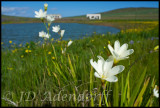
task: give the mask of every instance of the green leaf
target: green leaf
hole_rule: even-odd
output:
[[[93,67],[91,66],[90,79],[90,88],[91,100],[91,106],[92,108],[94,106],[94,102],[93,98],[92,94],[93,95],[92,91],[93,87]]]
[[[134,102],[134,107],[138,106],[138,102],[139,104],[144,93],[145,92],[149,82],[150,78],[150,76],[147,80],[147,81],[144,82],[144,85],[140,93],[139,94],[137,99],[135,103]]]
[[[128,106],[133,106],[134,103],[137,96],[142,83],[145,77],[146,72],[147,68],[148,67],[146,67],[143,72],[139,79],[138,85],[137,83],[136,85],[133,92],[131,96],[131,99]]]
[[[150,104],[152,100],[152,96],[149,97],[151,98],[149,98],[147,103],[145,107],[149,107]]]
[[[127,88],[128,86],[127,93],[127,98],[129,104],[130,98],[130,84],[128,79],[128,84]]]
[[[108,97],[108,92],[107,92],[107,97],[106,97],[105,90],[103,90],[103,93],[104,93],[105,103],[107,108],[108,107],[107,97]],[[107,86],[107,91],[108,91],[108,88],[110,88],[108,87],[109,86],[109,84],[106,80],[105,87]],[[107,86],[108,85],[108,86]]]
[[[123,80],[123,74],[122,72],[121,84],[121,105],[120,105],[122,108],[123,104],[123,96],[124,92],[123,91],[124,87]]]
[[[113,97],[113,105],[114,107],[118,107],[119,105],[119,95],[118,82],[115,82],[114,84]]]
[[[122,96],[122,104],[126,103],[125,104],[126,107],[128,104],[126,98],[127,88],[129,80],[130,71],[129,71],[127,76],[125,85],[124,90]]]
[[[70,66],[72,76],[75,83],[77,86],[77,81],[75,72],[70,58],[68,54],[69,67]]]
[[[58,70],[59,74],[65,79],[66,82],[67,80],[67,79],[61,70],[58,64],[59,63],[57,63],[53,61],[52,62],[57,70]]]

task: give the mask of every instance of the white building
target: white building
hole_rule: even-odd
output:
[[[61,19],[63,17],[59,14],[47,14],[50,16],[56,19]]]
[[[101,17],[101,14],[87,14],[86,17],[91,20],[95,19],[99,19],[100,21]]]

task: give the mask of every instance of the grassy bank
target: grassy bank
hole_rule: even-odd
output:
[[[60,19],[62,20],[57,20],[54,22],[61,23],[74,23],[87,24],[98,25],[109,26],[117,28],[121,30],[132,29],[146,29],[151,28],[158,25],[159,23],[159,21],[155,20],[79,20],[75,19],[77,20],[73,19]]]
[[[136,102],[140,99],[138,106],[145,106],[150,103],[151,96],[152,98],[153,102],[151,106],[159,106],[159,100],[152,96],[153,92],[153,85],[159,85],[159,51],[154,51],[155,46],[159,45],[159,40],[152,38],[154,37],[158,38],[159,34],[158,23],[142,22],[137,23],[130,21],[124,23],[122,20],[121,22],[117,22],[120,28],[125,28],[120,33],[116,34],[111,34],[109,33],[101,35],[95,33],[90,37],[78,40],[74,40],[72,45],[68,47],[66,53],[64,54],[61,53],[61,49],[67,44],[67,41],[57,41],[46,43],[45,45],[41,45],[38,43],[31,42],[23,47],[19,47],[19,45],[12,47],[12,50],[3,50],[1,53],[1,85],[1,97],[5,96],[7,95],[9,99],[17,104],[17,106],[134,106]],[[107,101],[104,98],[101,105],[101,96],[93,100],[93,98],[88,95],[85,95],[84,100],[78,101],[77,99],[78,95],[83,93],[87,94],[99,94],[101,91],[101,80],[93,75],[95,71],[89,62],[92,58],[97,61],[97,56],[100,55],[106,60],[110,54],[107,46],[109,42],[113,47],[115,40],[119,40],[121,45],[127,42],[129,49],[134,49],[134,53],[126,60],[120,61],[119,65],[120,64],[125,66],[125,70],[121,73],[117,75],[118,79],[118,83],[108,83],[106,89],[111,91]],[[6,101],[1,99],[2,106],[13,106]],[[60,102],[57,97],[53,97],[60,93]],[[64,102],[61,97],[67,94]],[[100,24],[105,23],[93,21],[93,23]],[[71,98],[67,96],[70,94],[73,94]],[[146,80],[144,79],[149,80],[148,85]],[[147,87],[144,90],[144,84]],[[155,77],[155,83],[153,82]],[[126,94],[123,92],[125,90]]]

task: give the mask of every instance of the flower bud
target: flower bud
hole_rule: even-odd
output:
[[[44,5],[45,11],[47,11],[48,4],[46,2]]]

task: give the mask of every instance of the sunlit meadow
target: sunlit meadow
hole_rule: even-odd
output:
[[[44,10],[41,9],[35,12],[35,16],[41,20],[46,28],[47,32],[39,31],[39,38],[44,38],[43,43],[39,42],[30,42],[24,45],[17,45],[11,40],[7,43],[1,42],[1,98],[2,106],[79,106],[85,107],[89,106],[110,107],[122,106],[138,107],[142,106],[146,107],[159,106],[159,30],[159,22],[151,21],[134,21],[126,22],[131,26],[116,34],[98,34],[94,33],[91,37],[87,37],[83,39],[66,41],[62,39],[66,31],[61,29],[59,25],[50,27],[51,23],[54,23],[55,19],[47,15],[47,10],[48,4],[44,4]],[[49,33],[49,29],[53,29],[51,31],[59,34],[59,39],[55,40]],[[2,49],[4,44],[10,44],[11,49]]]

